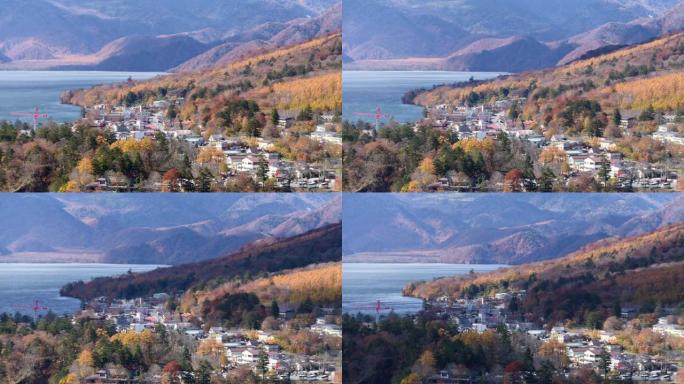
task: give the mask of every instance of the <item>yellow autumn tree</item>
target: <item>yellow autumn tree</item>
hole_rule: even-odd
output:
[[[615,85],[615,89],[618,99],[618,104],[621,108],[643,110],[651,106],[657,110],[675,110],[684,103],[684,73],[680,72],[676,72],[622,83]]]
[[[421,162],[418,168],[420,171],[429,174],[434,174],[435,172],[434,163],[432,159],[428,157],[425,157]]]
[[[140,140],[129,139],[125,140],[120,140],[116,141],[110,145],[110,149],[119,148],[122,152],[127,153],[137,152],[144,153],[148,153],[154,151],[154,140],[148,137],[146,137]]]
[[[86,156],[81,159],[78,164],[77,167],[78,172],[85,174],[92,174],[94,173],[94,169],[92,164],[92,160],[90,157]]]
[[[567,157],[567,153],[563,149],[556,147],[545,147],[541,152],[539,156],[539,162],[543,165],[553,164],[560,165],[566,162]]]
[[[403,379],[402,380],[400,383],[401,384],[421,384],[421,380],[420,379],[416,373],[411,373]]]
[[[197,355],[206,357],[210,357],[218,359],[220,358],[220,356],[226,354],[222,343],[215,339],[211,338],[212,339],[206,339],[202,341],[199,345],[197,349]]]
[[[69,373],[59,381],[59,384],[78,384],[79,382],[78,377],[73,373]]]
[[[196,160],[200,164],[204,164],[202,165],[208,164],[217,165],[224,162],[224,154],[222,150],[215,147],[204,147],[199,153]]]
[[[94,366],[94,362],[91,350],[85,349],[79,354],[77,361],[80,365],[88,367],[92,367]]]
[[[457,142],[452,146],[454,149],[461,148],[465,153],[471,155],[480,152],[484,154],[493,154],[496,150],[496,146],[495,141],[490,138],[486,138],[482,140],[479,140],[475,138],[466,138]]]
[[[342,104],[342,78],[341,73],[331,73],[318,76],[290,81],[276,84],[272,86],[273,92],[272,97],[274,98],[276,107],[280,109],[302,109],[309,106],[315,110],[327,110],[340,109]]]
[[[125,346],[129,347],[139,345],[143,347],[148,347],[155,343],[155,338],[154,333],[150,330],[146,329],[141,332],[137,332],[129,330],[115,334],[111,338],[112,341],[119,341]]]
[[[425,157],[416,169],[411,176],[411,180],[402,190],[406,192],[416,192],[425,191],[430,184],[434,183],[437,179],[433,160],[429,157]]]
[[[62,186],[59,191],[62,192],[79,192],[81,191],[80,186],[78,182],[74,180],[70,180]]]

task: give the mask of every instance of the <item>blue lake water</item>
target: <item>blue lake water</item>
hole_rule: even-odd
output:
[[[391,308],[395,313],[407,314],[416,312],[422,309],[422,300],[402,296],[402,290],[408,283],[418,281],[428,281],[434,278],[468,274],[472,269],[476,272],[483,272],[492,271],[504,266],[501,265],[452,264],[422,263],[343,263],[343,311],[347,313],[361,313],[375,314],[375,305],[379,299],[383,307]]]
[[[362,117],[355,114],[355,112],[373,113],[379,106],[384,114],[390,115],[396,122],[412,122],[422,118],[423,108],[413,105],[402,104],[401,97],[408,91],[419,88],[429,88],[435,85],[447,84],[466,81],[472,77],[477,80],[489,79],[500,75],[500,73],[480,72],[426,71],[343,71],[343,119],[351,121],[363,120],[374,123],[374,117]]]
[[[48,307],[52,312],[60,314],[71,314],[80,308],[80,300],[59,296],[59,289],[67,283],[81,280],[86,281],[96,277],[121,275],[130,270],[134,272],[142,272],[157,269],[158,265],[95,264],[79,263],[67,264],[0,263],[0,313],[6,312],[10,313],[19,312],[33,315],[32,310],[28,308],[38,299],[41,306]],[[42,314],[47,312],[42,310]]]
[[[116,72],[94,71],[0,71],[0,120],[33,122],[32,117],[21,117],[13,116],[11,112],[33,112],[36,106],[44,113],[48,114],[52,120],[59,122],[72,121],[80,117],[80,107],[60,104],[59,97],[64,91],[72,89],[89,88],[96,85],[123,82],[130,77],[135,80],[142,80],[151,78],[159,74],[147,72]]]

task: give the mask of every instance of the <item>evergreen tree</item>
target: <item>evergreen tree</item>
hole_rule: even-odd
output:
[[[200,364],[198,368],[195,372],[195,378],[197,384],[211,384],[211,373],[213,370],[213,368],[209,362],[204,359]]]
[[[268,178],[268,164],[267,160],[263,157],[260,157],[259,161],[258,162],[257,175],[258,179],[262,181],[263,182],[267,180]]]
[[[172,120],[176,119],[178,112],[177,114],[177,110],[174,104],[173,104],[168,108],[167,112],[166,117],[168,120]]]
[[[538,371],[538,384],[552,384],[554,376],[556,369],[550,361],[546,360],[543,361],[539,370]]]
[[[612,119],[612,121],[615,126],[619,126],[621,123],[622,118],[620,110],[616,108],[613,112]]]
[[[302,121],[308,121],[313,119],[313,111],[310,105],[308,105],[303,109],[302,109],[297,117],[297,120]]]
[[[639,121],[651,121],[655,119],[655,111],[653,106],[649,104],[649,107],[640,113],[639,117]]]
[[[615,301],[613,305],[612,310],[613,315],[619,318],[622,316],[622,310],[621,305],[619,301]]]
[[[312,301],[310,297],[307,297],[304,302],[301,303],[297,310],[297,313],[303,314],[304,313],[309,313],[313,311],[314,307],[313,301]]]
[[[611,359],[610,355],[606,349],[604,348],[603,347],[600,355],[599,358],[599,368],[601,372],[603,372],[604,381],[605,380],[607,380],[608,374],[610,370],[610,365]]]
[[[556,177],[554,173],[551,169],[547,168],[543,168],[539,183],[539,188],[541,192],[553,192],[553,184]]]
[[[197,191],[200,192],[211,192],[211,183],[213,179],[213,175],[209,169],[203,166],[200,170],[197,178],[195,182]]]
[[[610,166],[609,162],[604,160],[601,164],[601,166],[599,170],[599,176],[604,183],[604,184],[607,188],[608,181],[610,180]]]
[[[271,309],[271,316],[275,318],[278,318],[280,314],[280,310],[277,301],[274,299],[271,304],[270,311]]]
[[[268,355],[264,352],[266,351],[262,350],[259,355],[259,358],[257,364],[257,368],[261,374],[261,380],[265,380],[266,373],[268,372]]]
[[[530,383],[534,382],[536,378],[534,363],[534,358],[531,350],[528,346],[525,350],[525,353],[523,363],[523,367],[525,382]]]

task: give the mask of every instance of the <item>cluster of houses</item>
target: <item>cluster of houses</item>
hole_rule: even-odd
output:
[[[260,361],[264,361],[268,370],[274,373],[280,380],[305,381],[327,382],[335,379],[336,367],[333,361],[310,356],[292,354],[283,352],[270,333],[263,331],[257,331],[257,339],[246,338],[243,331],[237,330],[227,330],[220,327],[212,327],[207,334],[199,337],[214,339],[223,345],[228,363],[227,369],[246,366],[258,373]],[[322,317],[317,320],[327,324],[327,320]]]
[[[617,149],[617,143],[614,139],[600,138],[598,147],[587,137],[567,137],[563,135],[555,135],[550,138],[545,137],[532,128],[537,124],[533,121],[520,122],[508,117],[508,111],[516,102],[508,100],[499,100],[492,104],[474,107],[460,106],[454,107],[444,104],[433,107],[430,111],[433,127],[454,133],[461,139],[474,138],[480,140],[487,138],[495,140],[501,132],[506,133],[509,137],[519,139],[541,150],[554,147],[564,151],[569,170],[567,177],[569,178],[581,173],[589,173],[597,178],[606,176],[600,172],[607,173],[610,178],[617,180],[620,186],[641,189],[664,190],[675,190],[679,171],[684,165],[679,160],[674,164],[652,164],[627,160]],[[669,144],[684,145],[684,134],[678,131],[678,125],[675,115],[666,115],[662,117],[663,122],[652,135],[652,139]],[[636,122],[635,117],[626,117],[621,120],[620,128],[626,133]],[[516,101],[524,104],[525,98]]]
[[[595,339],[582,332],[576,332],[569,330],[564,327],[559,326],[552,328],[549,333],[544,333],[541,339],[544,343],[551,339],[564,344],[569,362],[569,368],[587,367],[600,372],[606,370],[623,380],[670,382],[676,377],[678,370],[677,365],[671,362],[667,362],[663,357],[644,354],[629,353],[625,351],[621,345],[617,344],[615,335],[608,331],[599,331],[599,339]]]
[[[482,333],[489,329],[495,329],[503,324],[511,331],[532,332],[536,332],[533,323],[521,321],[511,316],[507,306],[513,301],[520,302],[524,297],[526,293],[524,290],[513,292],[500,292],[491,297],[485,296],[479,297],[475,299],[462,299],[452,300],[446,296],[441,297],[424,303],[425,309],[436,311],[441,315],[445,316],[452,322],[458,325],[459,331],[466,331],[470,330]]]
[[[276,150],[277,139],[259,138],[248,140],[244,137],[225,137],[221,134],[216,134],[205,137],[188,128],[178,119],[168,117],[168,108],[179,108],[184,99],[179,97],[174,99],[153,101],[151,104],[132,107],[119,106],[114,108],[101,104],[88,108],[87,113],[97,127],[112,133],[117,140],[141,140],[145,138],[154,139],[159,133],[164,134],[166,138],[184,143],[199,152],[210,147],[223,152],[222,158],[226,171],[220,173],[221,180],[216,180],[226,184],[240,174],[247,174],[257,181],[262,177],[260,167],[267,169],[266,177],[276,180],[276,187],[285,188],[327,191],[335,189],[335,184],[341,165],[341,159],[335,159],[323,164],[283,159]],[[308,134],[309,138],[325,146],[342,145],[341,135],[336,131],[333,114],[323,114],[317,117],[318,123],[314,131]],[[278,127],[285,136],[290,134],[289,130],[295,119],[285,112],[278,122]],[[100,185],[101,189],[108,185]],[[198,167],[202,164],[192,164]],[[107,180],[101,182],[106,184]]]
[[[257,180],[261,171],[267,178],[275,180],[277,187],[284,188],[328,190],[335,189],[337,166],[325,167],[319,164],[311,164],[301,161],[291,161],[282,159],[279,153],[274,151],[274,144],[272,140],[261,138],[256,139],[257,147],[253,148],[245,143],[241,137],[225,137],[221,134],[210,135],[207,141],[201,140],[195,144],[200,151],[206,148],[213,148],[222,152],[228,172],[224,176],[229,179],[240,174],[247,174]]]
[[[598,139],[598,149],[585,141],[570,139],[563,135],[553,135],[550,140],[544,142],[544,147],[552,147],[563,151],[566,156],[566,161],[571,173],[589,173],[601,178],[606,177],[616,180],[620,186],[642,189],[665,190],[673,190],[677,188],[678,175],[677,171],[669,170],[660,165],[637,162],[625,159],[623,153],[616,151],[616,144],[614,140],[603,138]]]
[[[662,317],[658,319],[658,323],[652,326],[653,332],[663,335],[667,336],[684,337],[684,326],[677,324],[673,323],[668,317]]]
[[[565,353],[568,359],[568,369],[589,368],[602,373],[602,365],[606,364],[611,375],[619,377],[624,380],[670,382],[676,380],[678,369],[677,364],[660,356],[627,352],[617,343],[615,333],[610,331],[598,331],[598,339],[595,333],[582,329],[572,330],[558,325],[548,330],[531,322],[521,321],[518,316],[513,316],[508,306],[513,302],[523,299],[526,291],[499,292],[492,296],[473,299],[461,299],[453,300],[445,296],[424,303],[425,310],[434,311],[458,325],[460,331],[471,331],[482,333],[488,330],[493,330],[503,325],[511,332],[518,332],[539,343],[555,341],[565,346]],[[671,317],[661,317],[652,328],[652,332],[675,337],[684,337],[684,327],[673,323]],[[435,378],[435,382],[458,382],[455,376],[447,372],[442,372]],[[622,314],[625,319],[634,318],[636,311],[631,308],[624,308]]]
[[[227,376],[233,369],[247,367],[259,375],[261,366],[265,362],[268,372],[282,380],[317,382],[331,382],[335,380],[337,366],[334,354],[323,356],[310,356],[282,351],[272,333],[263,330],[233,329],[226,329],[222,327],[212,327],[207,330],[195,321],[190,321],[191,315],[168,311],[165,307],[170,297],[165,293],[159,293],[150,297],[127,300],[123,299],[110,301],[105,298],[99,298],[89,301],[86,308],[75,316],[94,318],[113,323],[116,327],[117,332],[142,332],[146,330],[153,330],[162,325],[167,331],[176,332],[197,343],[212,339],[222,345],[227,364],[215,372]],[[336,317],[329,314],[318,318],[309,328],[310,332],[329,337],[342,337],[342,328],[336,324]],[[90,382],[101,383],[112,383],[117,381],[109,376],[105,370],[90,377]],[[280,316],[289,319],[294,313],[290,310],[283,310]]]

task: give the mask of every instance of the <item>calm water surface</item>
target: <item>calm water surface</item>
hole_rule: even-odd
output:
[[[147,72],[117,72],[95,71],[0,71],[0,121],[4,120],[13,121],[19,120],[32,123],[33,119],[29,117],[18,117],[11,114],[13,112],[33,112],[36,107],[49,115],[51,119],[57,122],[72,121],[80,117],[80,107],[60,104],[59,97],[63,91],[72,89],[89,88],[96,85],[123,82],[130,77],[135,80],[142,80],[151,78],[159,74]]]
[[[379,299],[384,307],[388,307],[397,313],[414,313],[422,309],[422,300],[402,296],[402,290],[408,283],[423,280],[431,280],[435,278],[468,274],[472,269],[476,272],[483,272],[492,271],[504,266],[501,265],[452,264],[420,263],[343,263],[343,311],[349,313],[375,313],[375,305]]]
[[[95,264],[78,263],[70,264],[60,264],[0,263],[0,313],[6,312],[13,313],[17,311],[28,314],[33,314],[27,307],[32,305],[35,300],[39,300],[41,305],[50,308],[54,313],[67,314],[77,311],[80,307],[79,300],[59,296],[59,289],[67,283],[81,280],[86,281],[96,277],[121,275],[130,270],[134,272],[142,272],[156,269],[159,265]]]
[[[419,88],[429,88],[435,85],[466,81],[471,78],[479,80],[493,78],[501,73],[481,72],[424,71],[343,71],[343,116],[345,120],[356,121],[360,119],[374,123],[374,117],[360,117],[354,112],[374,112],[379,106],[384,114],[388,114],[397,122],[411,122],[422,118],[423,108],[413,105],[402,104],[401,97],[408,91]]]

